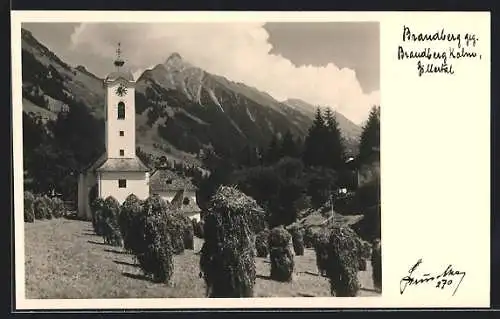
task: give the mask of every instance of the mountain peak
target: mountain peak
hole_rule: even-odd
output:
[[[166,61],[167,65],[170,62],[174,62],[179,61],[177,62],[182,62],[182,60],[183,60],[181,55],[177,52],[173,52],[168,58]]]

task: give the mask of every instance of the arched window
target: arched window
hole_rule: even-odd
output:
[[[118,119],[125,119],[125,104],[123,102],[119,102],[118,105]]]

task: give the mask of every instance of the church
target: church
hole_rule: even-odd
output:
[[[124,62],[121,57],[120,45],[118,46],[116,59],[114,63],[116,70],[112,72],[104,79],[105,95],[105,152],[93,163],[80,173],[78,183],[78,216],[85,219],[91,219],[89,193],[93,191],[96,196],[104,199],[111,195],[121,203],[132,193],[141,199],[146,199],[149,195],[149,177],[150,169],[136,156],[135,117],[135,83],[134,78],[130,71],[123,71]]]

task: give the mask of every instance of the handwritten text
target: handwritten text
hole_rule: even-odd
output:
[[[400,281],[400,294],[404,293],[408,287],[413,286],[418,286],[422,287],[425,286],[437,288],[443,290],[447,287],[455,285],[452,295],[454,296],[466,274],[465,272],[456,270],[454,269],[453,265],[449,264],[444,271],[436,274],[426,273],[419,275],[416,270],[422,263],[422,259],[419,259],[409,270],[407,275],[403,277]]]
[[[482,55],[477,50],[477,46],[479,38],[476,34],[470,33],[459,33],[447,32],[444,28],[433,33],[417,33],[413,31],[407,26],[403,26],[402,39],[403,44],[399,45],[397,51],[397,56],[398,60],[416,60],[416,73],[420,76],[427,74],[446,74],[451,75],[455,74],[455,67],[453,63],[458,60],[467,60],[482,59]]]

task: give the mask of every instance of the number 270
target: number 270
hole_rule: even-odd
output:
[[[444,288],[446,287],[444,286],[450,285],[452,284],[452,280],[449,280],[443,279],[439,281],[438,280],[436,287],[437,288],[445,289]]]

